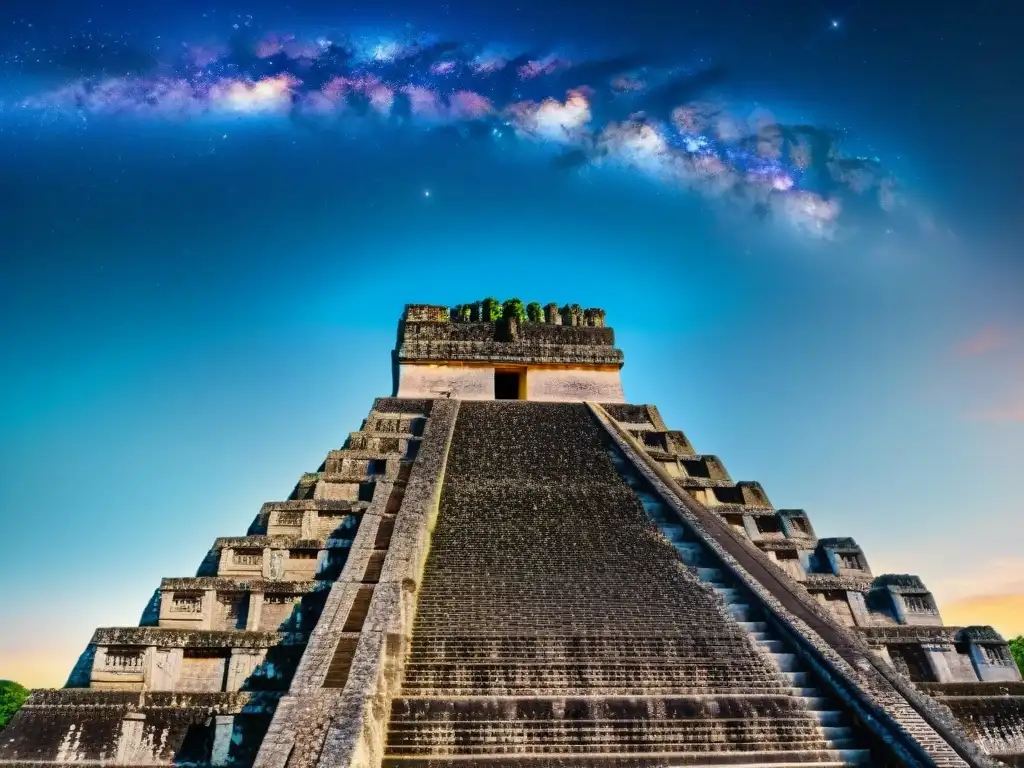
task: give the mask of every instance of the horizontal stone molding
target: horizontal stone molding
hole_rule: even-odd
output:
[[[299,633],[286,633],[263,631],[241,631],[197,630],[154,627],[129,627],[125,628],[101,628],[96,630],[91,640],[91,644],[103,646],[140,646],[164,648],[267,648],[279,645],[300,645],[306,642],[306,635]]]
[[[331,584],[321,581],[311,580],[295,581],[238,579],[223,577],[183,577],[181,578],[164,578],[161,582],[160,591],[179,590],[183,592],[213,590],[224,592],[235,591],[258,592],[270,594],[302,594],[329,589]]]
[[[396,349],[396,358],[399,363],[406,364],[451,361],[501,363],[519,363],[591,365],[605,365],[621,367],[625,361],[622,351],[612,347],[556,344],[542,344],[480,341],[474,342],[421,341],[406,341]]]

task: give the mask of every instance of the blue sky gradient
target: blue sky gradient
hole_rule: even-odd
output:
[[[844,18],[843,37],[826,37],[830,14],[807,6],[794,26],[777,20],[775,56],[766,56],[757,18],[729,25],[721,10],[686,47],[693,55],[724,58],[739,72],[727,85],[734,104],[756,93],[782,111],[829,124],[848,120],[850,142],[881,152],[934,226],[908,229],[850,208],[837,237],[819,238],[607,163],[556,171],[550,146],[476,144],[414,127],[344,133],[275,116],[164,123],[104,115],[50,119],[7,108],[0,116],[0,230],[0,352],[7,364],[0,380],[0,475],[4,552],[0,564],[0,676],[33,685],[60,685],[95,627],[134,624],[161,577],[192,574],[215,537],[242,534],[263,501],[281,499],[359,424],[376,396],[389,394],[396,323],[405,302],[457,304],[489,295],[605,307],[627,359],[623,379],[629,401],[656,403],[670,427],[683,429],[700,451],[719,455],[735,479],[761,480],[775,506],[806,508],[821,536],[853,535],[876,572],[918,572],[936,592],[948,622],[993,623],[1006,634],[1024,633],[1024,562],[1018,542],[1022,505],[1014,490],[1024,447],[1024,330],[1018,192],[1006,178],[1021,150],[977,114],[987,98],[958,80],[992,64],[967,33],[998,49],[998,27],[956,32],[946,11],[935,11],[926,38],[960,34],[961,73],[892,70],[887,36],[871,41],[872,26],[897,37],[907,19],[863,2]],[[573,26],[555,10],[525,4],[514,29],[516,40],[564,22],[563,40],[617,42],[591,29],[626,12],[598,5],[587,23]],[[440,31],[491,38],[507,30],[487,12],[449,4]],[[8,79],[7,94],[41,87],[39,75]],[[987,70],[994,87],[1012,87],[1017,71]],[[897,105],[880,86],[890,76],[906,89]],[[694,24],[666,21],[682,37]],[[650,26],[652,48],[669,44]],[[873,65],[844,75],[862,57]]]

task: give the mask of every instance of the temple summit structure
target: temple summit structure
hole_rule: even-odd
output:
[[[627,404],[619,374],[624,360],[602,310],[488,301],[452,308],[409,304],[400,320],[393,358],[394,393],[374,401],[364,423],[313,472],[302,475],[287,500],[265,503],[245,534],[216,539],[195,576],[164,578],[137,627],[98,628],[63,690],[36,690],[0,737],[0,766],[178,765],[271,768],[532,768],[694,766],[1024,766],[1024,685],[1003,638],[990,627],[945,627],[932,594],[915,575],[875,574],[853,537],[819,536],[803,509],[775,509],[759,482],[733,480],[718,456],[698,452],[682,431],[667,428],[654,405]]]

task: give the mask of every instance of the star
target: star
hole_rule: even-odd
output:
[[[836,19],[833,19],[830,24],[831,28],[834,29],[838,29],[840,26],[840,21]]]
[[[430,190],[428,189],[429,190],[424,190],[424,197],[429,198],[431,194]]]

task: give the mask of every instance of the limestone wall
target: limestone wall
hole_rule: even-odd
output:
[[[533,401],[583,402],[587,400],[604,403],[624,403],[625,399],[619,371],[604,371],[549,369],[528,369],[526,382],[527,388],[527,399]]]
[[[478,367],[404,364],[400,365],[397,398],[448,398],[470,400],[494,400],[494,368]]]
[[[36,691],[4,732],[2,761],[24,765],[77,764],[167,765],[174,764],[247,764],[269,722],[278,695],[267,693],[127,693],[72,690]]]
[[[398,398],[448,398],[466,400],[493,400],[495,396],[494,385],[495,368],[486,366],[460,366],[406,364],[399,366]],[[623,403],[625,399],[619,370],[603,370],[560,368],[526,368],[526,399],[536,401],[575,402],[592,401],[606,403]]]

